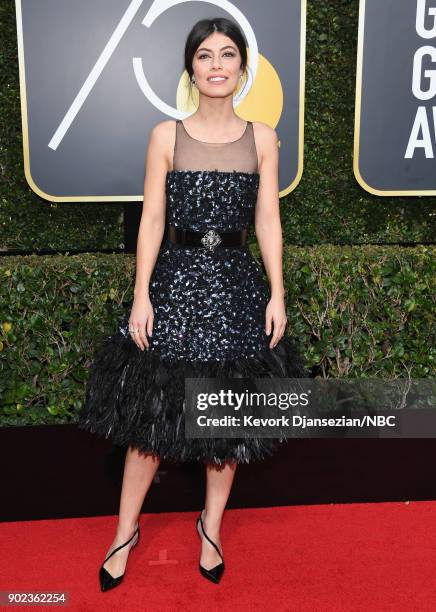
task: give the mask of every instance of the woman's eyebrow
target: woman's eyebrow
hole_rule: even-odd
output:
[[[227,48],[230,48],[234,49],[235,48],[231,45],[226,45],[220,49],[221,51]],[[207,51],[212,52],[212,50],[207,48],[201,47],[203,48],[198,49],[197,52],[204,50]]]

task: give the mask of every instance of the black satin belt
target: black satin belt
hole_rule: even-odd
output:
[[[246,227],[242,230],[230,232],[219,232],[213,229],[203,232],[198,232],[179,228],[169,225],[168,228],[168,237],[173,244],[189,247],[202,247],[212,251],[216,248],[223,247],[237,247],[242,248],[246,247],[248,231]]]

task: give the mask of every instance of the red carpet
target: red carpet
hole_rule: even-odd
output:
[[[98,568],[113,537],[117,517],[1,523],[0,591],[67,591],[71,600],[66,609],[82,611],[204,611],[305,611],[434,611],[436,607],[436,502],[392,503],[281,507],[260,509],[226,510],[221,533],[226,569],[220,585],[209,583],[197,572],[200,544],[194,525],[198,513],[141,514],[141,542],[131,551],[124,582],[114,590],[101,593],[98,582]],[[18,606],[17,610],[60,609],[59,606]]]

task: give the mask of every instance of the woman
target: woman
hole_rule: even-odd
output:
[[[223,18],[200,20],[189,33],[185,49],[185,69],[199,93],[199,109],[185,121],[163,121],[152,129],[147,154],[143,209],[138,238],[136,278],[131,316],[122,318],[117,333],[106,339],[93,359],[80,427],[112,438],[114,443],[127,447],[117,532],[100,571],[101,589],[106,590],[119,584],[123,578],[129,551],[139,540],[139,516],[144,499],[162,458],[173,462],[202,461],[207,469],[206,505],[195,523],[201,540],[200,573],[206,578],[218,584],[224,569],[223,550],[220,539],[220,526],[238,463],[262,459],[274,449],[276,440],[263,438],[225,439],[188,439],[184,437],[184,377],[304,377],[306,373],[297,350],[290,338],[284,336],[286,317],[282,271],[282,238],[279,212],[277,132],[264,123],[244,121],[234,113],[233,96],[247,77],[247,51],[244,37],[236,23]],[[253,219],[270,285],[270,289],[246,244],[247,229]]]

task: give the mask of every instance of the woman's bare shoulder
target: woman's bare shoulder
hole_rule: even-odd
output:
[[[168,120],[164,120],[154,125],[150,133],[150,144],[154,151],[158,151],[162,153],[167,161],[168,168],[169,170],[172,162],[173,153],[175,142],[175,120],[170,119]]]
[[[164,120],[154,125],[151,131],[151,133],[159,139],[163,139],[167,138],[174,133],[176,120],[171,119],[167,119],[169,120]]]
[[[277,155],[279,144],[278,136],[276,130],[269,125],[260,121],[256,122],[253,122],[253,134],[254,136],[256,149],[258,154],[259,164],[259,169],[263,164],[263,160],[271,157]]]
[[[263,122],[256,121],[252,123],[255,137],[260,142],[270,143],[272,141],[278,141],[277,131],[269,125]]]

